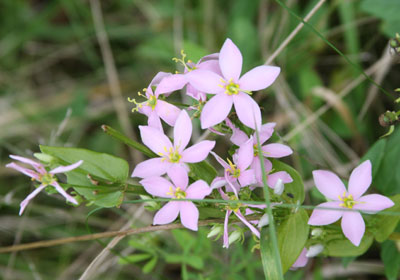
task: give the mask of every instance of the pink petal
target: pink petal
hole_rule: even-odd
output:
[[[224,248],[228,248],[229,247],[229,243],[228,228],[229,217],[232,212],[231,210],[227,210],[226,213],[224,222],[224,226],[223,243],[224,244],[223,246]]]
[[[81,160],[73,164],[65,166],[60,166],[50,171],[49,173],[53,174],[69,172],[70,171],[77,168],[78,167],[83,163],[83,160]]]
[[[131,176],[132,177],[146,178],[156,176],[160,176],[166,173],[171,164],[161,158],[155,158],[147,160],[146,160],[136,165],[136,166]]]
[[[234,214],[249,228],[253,233],[254,234],[259,238],[260,238],[260,234],[258,230],[246,220],[244,216],[242,215],[240,211],[234,211]]]
[[[365,161],[353,170],[350,176],[348,186],[349,194],[353,195],[353,197],[356,201],[362,194],[364,194],[369,187],[371,183],[372,179],[372,168],[371,163],[369,160]]]
[[[162,177],[149,177],[151,178],[146,178],[140,181],[140,183],[145,189],[148,193],[154,196],[165,198],[171,198],[172,196],[171,194],[167,194],[171,192],[171,187],[173,191],[175,189],[171,182],[170,182],[166,179]]]
[[[192,123],[189,116],[185,110],[181,110],[181,111],[176,121],[174,128],[174,146],[179,149],[181,153],[186,147],[190,140],[192,133]]]
[[[160,118],[157,113],[156,111],[151,111],[149,115],[148,116],[148,126],[158,129],[160,132],[164,134],[164,133]]]
[[[225,41],[220,51],[219,58],[219,63],[221,71],[226,80],[232,79],[235,83],[239,78],[241,73],[243,60],[242,56],[240,51],[234,43],[228,37]]]
[[[251,91],[257,91],[268,87],[275,81],[278,76],[280,72],[280,68],[273,66],[266,66],[264,65],[256,67],[249,71],[240,78],[239,83],[240,88],[244,90]]]
[[[188,184],[188,176],[187,172],[182,166],[178,165],[175,165],[168,169],[167,173],[169,177],[177,188],[179,187],[180,188],[183,190],[185,190]]]
[[[219,189],[223,187],[227,184],[227,182],[224,177],[216,177],[211,183],[210,187],[212,190],[215,189]]]
[[[21,166],[13,162],[6,165],[7,168],[11,168],[16,170],[26,175],[39,181],[39,175],[34,171]]]
[[[307,251],[307,250],[308,249],[304,248],[295,262],[292,266],[291,268],[294,268],[303,267],[307,264],[308,260],[308,258],[306,257]]]
[[[341,226],[344,234],[355,246],[359,246],[360,243],[365,231],[365,224],[362,217],[360,213],[356,212],[352,212],[346,211],[343,215],[341,223]]]
[[[342,182],[338,176],[332,172],[324,170],[317,170],[312,172],[313,174],[314,181],[317,188],[323,195],[332,200],[339,200],[339,196],[342,196],[346,191],[344,184]]]
[[[204,140],[190,147],[182,152],[182,160],[183,162],[192,163],[203,161],[208,155],[215,145],[215,141]]]
[[[171,201],[166,204],[158,211],[154,217],[153,222],[154,225],[161,225],[170,223],[174,221],[177,217],[179,213],[180,203],[183,203],[181,202],[175,201]]]
[[[45,185],[41,185],[38,187],[23,200],[20,204],[20,208],[19,215],[23,215],[21,214],[25,211],[24,210],[31,200],[42,190],[47,186]]]
[[[223,121],[228,115],[232,107],[233,100],[232,97],[222,93],[223,94],[217,94],[206,103],[203,108],[200,119],[201,121],[201,125],[202,129],[205,129],[215,125]]]
[[[139,126],[140,131],[142,140],[144,144],[154,152],[158,154],[165,154],[167,149],[168,150],[172,147],[172,143],[171,142],[166,135],[162,133],[157,129],[152,127],[146,126]]]
[[[329,202],[323,203],[318,205],[316,209],[313,210],[312,214],[309,219],[308,224],[313,225],[326,225],[331,224],[335,222],[341,218],[344,212],[345,211],[338,210],[318,209],[319,207],[330,208],[343,208],[339,206],[341,202],[337,202],[335,201],[333,202]]]
[[[281,179],[284,184],[290,183],[294,181],[293,180],[291,176],[285,171],[280,171],[268,175],[267,179],[267,183],[269,187],[274,188],[278,179]]]
[[[382,195],[376,194],[372,194],[364,196],[363,196],[357,199],[358,203],[354,205],[353,209],[361,210],[366,212],[369,213],[375,213],[380,211],[391,207],[395,205],[394,204],[393,201],[386,197]]]
[[[78,205],[78,202],[74,199],[76,198],[74,198],[67,193],[66,194],[65,190],[55,181],[51,183],[52,187],[53,185],[57,191],[58,192],[63,196],[65,196],[63,197],[67,199],[66,200],[74,204]]]
[[[275,128],[276,123],[267,123],[263,125],[262,125],[259,133],[260,143],[261,145],[269,139],[272,135],[274,131],[274,126]],[[254,134],[254,139],[256,145],[257,142],[256,137]]]
[[[23,157],[15,155],[9,155],[10,157],[11,158],[19,161],[30,165],[36,169],[39,173],[46,173],[46,171],[42,164],[34,161],[28,158]]]
[[[155,91],[155,94],[157,98],[160,94],[169,93],[170,93],[174,91],[182,89],[186,84],[187,80],[184,74],[174,74],[163,78],[158,85]]]
[[[220,86],[224,83],[220,80],[224,78],[213,72],[206,70],[194,70],[186,74],[186,77],[189,82],[192,86],[198,90],[206,93],[215,94],[224,92],[224,89]]]
[[[268,144],[262,147],[263,152],[264,152],[266,157],[275,158],[279,158],[287,156],[293,153],[292,149],[289,147],[285,145],[277,143],[272,143],[274,144]]]
[[[191,97],[199,101],[206,101],[206,95],[205,93],[198,90],[191,85],[189,83],[186,87],[186,94]]]
[[[238,179],[239,183],[240,183],[241,187],[243,187],[257,183],[254,170],[250,169],[249,170],[241,171],[240,175]]]
[[[150,86],[155,86],[159,84],[163,78],[164,79],[166,77],[170,76],[173,74],[166,72],[161,72],[163,71],[159,72],[158,72],[154,78],[152,80],[149,86],[150,89],[152,87]]]
[[[251,170],[252,168],[255,172],[255,174],[257,182],[262,184],[262,173],[260,159],[257,155],[256,158],[255,156],[251,165]],[[268,174],[272,168],[272,164],[269,160],[265,159],[264,160],[264,165],[266,173]]]
[[[190,185],[186,191],[187,197],[189,199],[202,199],[206,196],[210,194],[212,190],[205,181],[201,180],[198,180]]]
[[[168,125],[173,126],[174,126],[177,119],[181,111],[178,107],[162,100],[158,100],[155,109],[160,118],[164,120]]]
[[[198,224],[199,212],[195,205],[192,202],[188,201],[183,201],[185,202],[180,202],[180,219],[183,226],[190,229],[194,231],[198,231]]]
[[[224,169],[229,169],[230,167],[224,160],[215,153],[214,152],[210,152],[218,162],[219,163],[221,164]]]
[[[199,65],[204,62],[207,61],[211,60],[214,61],[218,61],[219,57],[219,53],[212,53],[214,54],[207,55],[203,57],[199,60],[197,64]]]
[[[250,139],[249,138],[243,131],[242,131],[236,127],[231,123],[229,119],[226,119],[226,122],[228,126],[232,129],[232,135],[230,139],[232,143],[238,146],[242,145],[243,144]],[[228,123],[229,121],[229,125]]]
[[[248,139],[244,144],[240,146],[237,153],[238,155],[237,167],[242,171],[248,168],[252,162],[254,158],[253,139]]]
[[[235,108],[237,114],[240,121],[245,125],[253,129],[260,128],[261,126],[261,112],[259,107],[257,103],[248,95],[241,92],[237,95],[233,95],[233,101]]]
[[[224,171],[224,177],[227,182],[227,186],[226,184],[225,188],[227,192],[232,192],[234,193],[237,198],[238,196],[238,190],[240,189],[240,185],[236,182],[237,180],[229,175],[229,172]]]
[[[211,71],[221,76],[222,76],[222,74],[219,65],[219,61],[216,59],[212,59],[214,60],[208,60],[203,62],[199,64],[198,63],[197,69],[206,70]]]

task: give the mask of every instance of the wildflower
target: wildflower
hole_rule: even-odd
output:
[[[186,148],[190,140],[192,132],[192,124],[189,116],[185,110],[182,110],[177,119],[174,128],[174,143],[173,145],[167,136],[157,129],[149,126],[139,126],[140,131],[143,143],[153,151],[159,155],[160,157],[147,160],[136,165],[131,177],[136,177],[145,178],[153,176],[160,176],[166,173],[169,168],[173,166],[180,166],[183,168],[187,168],[185,163],[193,163],[202,161],[206,158],[215,145],[215,141],[202,141],[188,148]]]
[[[152,177],[141,180],[140,182],[144,187],[147,192],[154,196],[165,198],[182,199],[202,199],[211,193],[211,189],[206,182],[199,180],[193,183],[188,188],[188,176],[185,170],[176,166],[168,169],[168,175],[172,182],[172,183],[166,179],[161,177]],[[156,214],[153,221],[153,225],[162,224],[167,224],[173,222],[180,214],[180,219],[183,226],[192,230],[197,231],[198,225],[199,212],[194,203],[190,201],[170,201],[161,208]]]
[[[314,210],[308,222],[311,225],[326,225],[331,224],[342,218],[341,225],[344,234],[355,246],[359,246],[365,231],[365,225],[362,216],[359,212],[360,211],[372,214],[391,207],[395,204],[389,198],[377,194],[373,194],[362,196],[370,186],[372,180],[371,171],[371,161],[365,161],[352,171],[349,181],[347,190],[339,177],[330,171],[320,170],[313,171],[314,182],[319,191],[332,201],[323,203],[317,206],[318,207],[341,209],[349,210],[353,209],[359,211],[349,211],[317,209]]]
[[[65,166],[60,166],[48,172],[46,170],[42,164],[34,161],[28,158],[23,157],[14,155],[10,155],[10,158],[32,166],[36,170],[32,170],[21,166],[13,162],[6,165],[6,167],[14,169],[32,178],[33,181],[37,181],[41,184],[20,203],[20,208],[19,215],[21,215],[28,204],[38,193],[46,187],[50,185],[54,187],[60,194],[66,198],[66,200],[74,204],[79,204],[73,197],[66,193],[64,189],[61,187],[57,181],[57,178],[53,175],[60,173],[64,173],[72,170],[80,166],[84,162],[81,160],[71,165]]]
[[[205,105],[200,118],[203,129],[213,126],[223,121],[230,111],[233,104],[240,121],[247,126],[254,129],[261,126],[261,114],[259,106],[250,96],[252,91],[264,89],[273,83],[279,74],[281,68],[272,66],[259,66],[249,71],[240,78],[242,67],[242,55],[236,45],[229,39],[227,39],[221,49],[219,55],[219,64],[222,75],[219,75],[211,71],[201,69],[190,72],[187,76],[190,84],[198,90],[206,93],[215,94]]]
[[[306,256],[308,251],[306,248],[303,248],[303,249],[299,256],[295,262],[290,269],[293,270],[295,270],[300,267],[304,267],[307,263],[308,261],[308,257]]]

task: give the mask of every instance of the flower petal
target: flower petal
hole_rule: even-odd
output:
[[[202,130],[215,125],[223,121],[228,115],[232,107],[233,100],[232,97],[222,93],[223,94],[218,94],[211,98],[204,106],[200,117]]]
[[[275,81],[278,76],[280,72],[280,68],[275,66],[267,66],[263,65],[254,68],[246,73],[240,78],[239,83],[240,88],[244,90],[251,91],[257,91],[268,87]]]
[[[186,84],[187,80],[184,74],[174,74],[165,77],[161,80],[157,87],[155,91],[155,96],[157,97],[161,94],[170,93],[174,91],[182,89]]]
[[[332,201],[334,202],[329,202],[323,203],[318,205],[316,209],[314,209],[309,219],[308,224],[313,225],[326,225],[331,224],[335,222],[340,219],[343,215],[344,211],[338,210],[318,209],[319,207],[330,208],[342,208],[339,206],[340,202]]]
[[[188,114],[185,110],[181,110],[181,111],[176,121],[174,128],[174,147],[179,149],[181,153],[186,147],[190,140],[192,133],[192,123]]]
[[[183,201],[185,202],[180,202],[180,219],[183,226],[190,229],[194,231],[198,231],[198,224],[199,212],[195,205],[192,202],[188,201]]]
[[[348,190],[349,194],[353,195],[353,197],[356,201],[362,194],[364,194],[369,187],[371,183],[372,179],[372,169],[371,162],[368,160],[362,163],[357,167],[353,170],[350,176],[348,186]]]
[[[260,142],[261,145],[269,139],[272,135],[274,131],[274,127],[276,126],[276,123],[266,123],[261,126],[261,129],[259,134]],[[255,135],[254,137],[255,143],[257,143]]]
[[[203,161],[208,155],[215,145],[215,141],[204,140],[190,147],[182,152],[182,162],[193,163]]]
[[[242,170],[238,179],[239,183],[240,183],[241,187],[243,187],[254,184],[257,182],[255,175],[255,171],[251,169],[248,170],[243,171]]]
[[[342,217],[341,226],[344,234],[355,246],[359,246],[360,243],[365,231],[365,224],[363,219],[360,213],[356,212],[345,212]]]
[[[41,163],[36,162],[28,158],[23,157],[15,155],[9,155],[10,157],[11,158],[30,165],[36,169],[39,173],[45,173],[46,171]]]
[[[240,211],[234,211],[234,214],[249,228],[252,232],[254,234],[259,238],[260,238],[260,234],[258,230],[246,220],[244,216],[242,215]]]
[[[186,74],[186,77],[190,84],[195,88],[200,91],[207,93],[214,94],[221,93],[225,90],[221,87],[223,78],[219,75],[211,71],[205,70],[195,70]]]
[[[198,180],[190,185],[186,190],[187,198],[192,199],[202,199],[206,196],[210,194],[212,190],[205,181],[201,180]]]
[[[149,115],[148,116],[148,126],[151,127],[158,129],[161,133],[164,133],[160,118],[157,113],[156,111],[151,111]]]
[[[208,60],[200,63],[200,64],[197,65],[197,69],[206,70],[211,71],[221,76],[222,76],[222,74],[220,68],[218,59],[211,59],[213,60]]]
[[[185,190],[188,184],[188,175],[186,169],[179,165],[175,165],[168,169],[167,173],[169,177],[177,188],[179,187],[180,188],[183,190]]]
[[[150,90],[151,88],[151,86],[157,86],[164,78],[172,75],[171,73],[159,71],[156,75],[152,80],[149,85]]]
[[[243,171],[249,167],[252,162],[254,158],[254,156],[253,139],[248,139],[244,144],[240,146],[237,152],[238,157],[237,162],[237,167],[242,171]]]
[[[245,133],[234,125],[233,125],[231,121],[227,118],[225,121],[229,128],[230,127],[232,130],[232,135],[230,139],[232,143],[238,146],[239,146],[245,143],[250,138]]]
[[[340,195],[341,197],[346,191],[344,184],[342,182],[338,176],[332,172],[324,170],[316,170],[312,172],[313,174],[314,181],[317,188],[323,195],[332,200],[338,200]]]
[[[177,119],[179,115],[181,110],[177,107],[176,106],[162,100],[157,100],[157,105],[155,109],[160,118],[164,120],[168,125],[173,126],[174,126]]]
[[[269,187],[274,188],[279,178],[280,179],[281,179],[284,184],[290,183],[294,181],[293,180],[291,176],[285,171],[279,171],[268,175],[267,179],[267,183]]]
[[[307,256],[306,258],[307,250],[308,249],[304,248],[303,249],[299,256],[295,262],[292,266],[291,269],[294,268],[303,267],[307,264],[308,260]]]
[[[162,177],[149,177],[151,178],[146,178],[140,181],[140,183],[145,189],[148,193],[154,196],[165,198],[170,198],[173,196],[170,194],[166,194],[171,192],[171,188],[175,189],[174,188],[172,183],[166,179]]]
[[[394,204],[393,201],[386,197],[382,195],[376,194],[372,194],[364,196],[363,196],[357,199],[358,203],[354,205],[353,209],[361,210],[366,212],[369,213],[375,213],[380,211],[391,207],[395,205]]]
[[[218,162],[219,163],[221,164],[224,169],[229,169],[230,167],[222,158],[215,153],[214,152],[210,152]]]
[[[263,152],[264,152],[266,157],[275,158],[279,158],[287,156],[293,153],[292,149],[288,146],[282,144],[276,143],[272,143],[274,144],[268,144],[262,147]]]
[[[247,126],[253,129],[260,128],[261,126],[261,112],[259,107],[257,103],[248,95],[239,91],[239,94],[233,96],[233,101],[235,108],[237,114],[240,121]]]
[[[223,246],[224,248],[228,248],[229,246],[229,242],[228,229],[228,225],[229,217],[232,212],[231,210],[227,210],[226,213],[224,221],[224,227],[223,242]]]
[[[65,166],[60,166],[50,171],[49,173],[53,174],[69,172],[70,171],[77,168],[78,167],[83,163],[83,160],[79,160],[79,161],[73,164]]]
[[[239,78],[241,73],[243,60],[242,55],[240,51],[236,45],[228,37],[225,41],[220,51],[219,58],[219,63],[221,71],[226,80],[232,79],[236,83]]]
[[[256,158],[255,156],[251,165],[251,170],[252,168],[255,172],[256,179],[258,183],[262,184],[262,173],[260,159],[257,155]],[[264,164],[265,172],[268,174],[272,168],[272,164],[269,160],[265,159],[264,160]]]
[[[171,142],[166,135],[162,133],[157,129],[152,127],[146,126],[139,126],[139,129],[141,134],[142,142],[149,148],[154,152],[158,154],[163,154],[166,152],[165,149],[169,150],[172,146]]]
[[[172,201],[164,205],[155,215],[153,220],[153,224],[156,225],[162,224],[161,225],[170,223],[174,221],[177,217],[179,213],[180,203],[182,202]]]
[[[34,171],[21,166],[13,162],[6,165],[7,168],[11,168],[16,170],[28,176],[37,180],[39,180],[39,175]]]
[[[25,211],[24,210],[31,200],[42,190],[47,186],[45,185],[41,185],[38,187],[25,198],[20,204],[20,208],[19,215],[23,215],[21,214]]]
[[[146,178],[156,176],[160,176],[166,173],[168,169],[171,165],[169,162],[161,160],[163,159],[161,158],[155,158],[147,160],[146,160],[136,165],[136,166],[131,176],[132,177]]]
[[[64,196],[64,198],[71,203],[78,205],[78,202],[74,199],[76,198],[74,198],[67,193],[66,192],[58,183],[58,182],[55,181],[51,183],[52,187],[53,185],[57,191],[58,192],[63,196]]]

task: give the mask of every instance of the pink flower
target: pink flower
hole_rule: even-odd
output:
[[[172,76],[172,74],[163,72],[159,72],[153,79],[148,87],[145,91],[145,95],[139,94],[147,99],[147,100],[138,104],[135,99],[129,101],[136,103],[136,108],[133,109],[133,111],[137,111],[144,114],[148,117],[148,125],[160,129],[162,132],[162,128],[160,118],[165,121],[168,125],[173,126],[180,112],[179,108],[165,101],[159,99],[161,94],[167,95],[174,90],[172,89],[167,86],[168,78]],[[152,87],[157,86],[154,94]]]
[[[60,186],[54,174],[60,173],[64,173],[72,170],[80,166],[84,162],[81,160],[71,165],[65,166],[60,166],[48,172],[46,170],[43,165],[39,163],[27,158],[14,155],[10,155],[10,159],[11,158],[32,166],[36,170],[32,170],[21,166],[13,162],[6,165],[6,167],[14,169],[30,177],[34,180],[41,182],[39,186],[21,202],[19,215],[21,215],[28,204],[39,192],[49,185],[54,186],[56,190],[70,202],[74,204],[79,204],[73,197],[66,193],[64,189]]]
[[[306,266],[306,265],[308,262],[308,257],[306,255],[308,251],[306,248],[303,248],[302,252],[301,253],[295,262],[291,267],[291,268],[289,269],[294,270],[298,268]]]
[[[147,160],[138,164],[135,168],[132,174],[132,177],[136,177],[145,178],[155,176],[160,176],[166,173],[168,169],[174,166],[179,166],[186,168],[185,163],[193,163],[203,161],[208,155],[215,145],[215,141],[202,141],[188,148],[186,148],[190,140],[192,132],[192,124],[189,116],[185,110],[182,110],[177,119],[174,129],[174,143],[173,145],[167,136],[157,129],[147,126],[139,126],[140,131],[143,143],[160,157]]]
[[[213,126],[223,121],[229,113],[233,104],[240,121],[247,126],[254,129],[261,126],[261,113],[258,105],[249,95],[253,91],[261,90],[271,85],[275,80],[279,74],[281,68],[272,66],[259,66],[249,71],[240,78],[242,67],[242,55],[236,45],[229,39],[227,39],[221,49],[219,55],[219,64],[222,75],[219,75],[211,71],[205,70],[199,70],[191,71],[187,76],[191,85],[200,91],[216,95],[207,102],[204,107],[200,118],[203,129]]]
[[[168,175],[172,182],[172,183],[166,179],[161,177],[152,177],[141,180],[140,182],[144,187],[147,192],[154,196],[165,198],[182,199],[202,199],[211,193],[211,189],[206,182],[199,180],[195,182],[188,187],[188,176],[185,170],[179,167],[173,167],[168,170]],[[156,214],[153,221],[153,225],[162,224],[167,224],[173,222],[179,214],[182,225],[192,230],[197,231],[199,214],[198,210],[193,202],[189,201],[170,201],[161,208]]]
[[[281,171],[269,174],[272,169],[272,163],[267,159],[265,157],[275,158],[279,158],[284,157],[289,155],[293,152],[291,148],[285,145],[277,143],[265,144],[267,145],[262,146],[263,155],[264,155],[264,162],[265,170],[268,174],[268,185],[272,188],[274,188],[275,184],[278,179],[281,179],[284,184],[292,182],[292,178],[287,172]],[[260,161],[258,154],[256,133],[254,133],[251,138],[253,144],[251,150],[253,157],[250,168],[254,170],[257,181],[258,184],[262,184],[262,175]],[[229,119],[226,119],[226,123],[232,130],[232,135],[230,139],[234,144],[239,146],[246,142],[250,139],[244,132],[234,126]],[[260,145],[263,145],[272,135],[274,131],[275,123],[267,123],[262,125],[259,133]]]
[[[349,181],[347,190],[339,177],[330,171],[320,170],[313,171],[314,182],[319,191],[332,201],[320,204],[316,207],[333,208],[352,209],[361,211],[372,214],[391,207],[395,204],[389,198],[377,194],[373,194],[362,196],[370,186],[372,180],[371,169],[371,161],[365,161],[352,171]],[[336,210],[315,209],[310,218],[308,224],[313,225],[326,225],[331,224],[342,218],[341,225],[344,234],[355,246],[359,246],[365,231],[365,224],[361,214],[357,211],[344,211]]]

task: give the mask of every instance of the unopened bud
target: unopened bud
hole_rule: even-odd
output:
[[[381,126],[386,127],[392,125],[397,121],[398,121],[398,117],[396,113],[397,112],[390,111],[386,111],[386,112],[380,115],[379,118],[379,122]]]
[[[240,231],[236,231],[232,232],[229,236],[228,240],[229,244],[230,245],[235,242],[241,238],[242,234]]]
[[[323,230],[319,228],[316,228],[312,230],[311,234],[313,237],[317,237],[321,236],[321,235],[323,232]]]
[[[219,234],[223,232],[222,231],[223,229],[221,225],[214,225],[211,229],[207,236],[207,238],[209,238],[219,235]]]
[[[313,257],[317,256],[319,254],[324,250],[324,246],[321,244],[315,244],[317,245],[310,246],[306,254],[306,257],[310,258]]]
[[[282,180],[280,179],[279,178],[275,184],[274,188],[274,192],[275,194],[280,195],[283,193],[284,189],[284,185]]]
[[[258,224],[258,228],[261,228],[268,225],[269,223],[269,219],[268,214],[264,214],[260,219]]]

